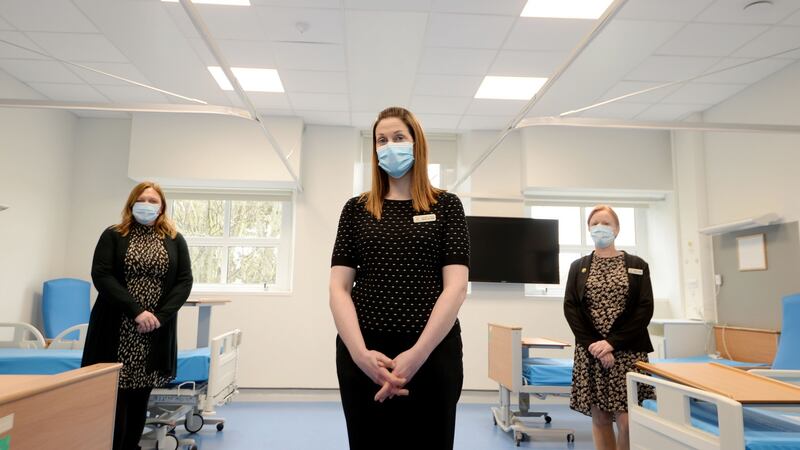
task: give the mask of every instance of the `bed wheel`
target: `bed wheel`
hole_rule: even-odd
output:
[[[155,443],[155,450],[177,450],[179,447],[179,440],[176,436],[172,435],[167,435],[165,441],[165,446],[160,446],[157,440]]]
[[[216,426],[217,431],[222,431],[224,428],[224,423],[217,423]]]
[[[198,446],[196,445],[192,445],[190,449],[191,450],[198,450]]]
[[[575,438],[573,433],[569,433],[568,435],[567,433],[567,442],[570,443],[574,443]]]
[[[552,417],[548,415],[545,415],[544,418],[546,424],[550,424],[552,421]]]
[[[522,432],[516,431],[514,433],[514,438],[515,444],[518,448],[520,446],[520,442],[524,440],[524,435]]]
[[[493,425],[496,426],[497,426],[497,420],[495,416],[494,415],[493,413],[492,417]]]
[[[184,425],[185,429],[192,434],[196,433],[202,429],[204,425],[204,419],[202,415],[194,412],[191,416],[187,416]]]

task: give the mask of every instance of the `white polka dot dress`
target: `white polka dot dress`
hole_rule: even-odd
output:
[[[453,194],[442,192],[430,211],[418,212],[414,210],[411,200],[384,200],[382,215],[380,222],[366,210],[365,204],[356,197],[349,200],[342,210],[332,258],[332,266],[341,265],[356,268],[356,274],[352,297],[361,329],[378,332],[414,334],[421,333],[443,288],[442,267],[452,264],[469,265],[469,237],[461,201]],[[414,216],[425,216],[426,221],[414,221]]]
[[[125,258],[125,273],[126,287],[135,300],[147,311],[154,311],[162,294],[164,281],[169,265],[169,257],[163,241],[156,233],[152,226],[146,226],[135,223],[130,227],[130,241]],[[138,333],[135,321],[123,315],[120,331],[118,354],[118,361],[124,364],[120,372],[119,387],[125,389],[133,389],[159,387],[169,382],[172,378],[155,371],[149,370],[147,364],[152,346],[152,333]]]

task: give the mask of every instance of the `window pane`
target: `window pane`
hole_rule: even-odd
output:
[[[219,237],[223,236],[224,204],[223,200],[175,200],[173,203],[172,213],[173,219],[181,233],[186,237]]]
[[[223,282],[222,277],[222,272],[224,252],[224,247],[198,246],[190,246],[189,249],[193,276],[195,284],[218,284]]]
[[[581,229],[580,208],[567,206],[532,206],[532,218],[543,219],[555,219],[559,221],[559,245],[581,245]]]
[[[230,247],[228,255],[228,284],[275,284],[276,276],[277,253],[275,248],[263,247]]]
[[[615,240],[615,247],[636,246],[635,223],[635,209],[630,207],[615,207],[614,210],[617,214],[620,222],[620,230],[619,234]],[[587,244],[592,244],[593,242],[588,231],[586,233]],[[593,208],[594,207],[587,207],[585,212],[587,219]]]
[[[430,181],[433,186],[437,188],[441,188],[441,164],[428,164],[428,174]]]
[[[281,233],[282,210],[280,202],[256,201],[231,201],[231,237],[246,238],[279,238]]]

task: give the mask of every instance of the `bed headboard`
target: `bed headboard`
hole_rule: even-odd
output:
[[[717,352],[724,358],[739,361],[772,364],[777,350],[778,340],[780,333],[775,330],[735,327],[721,326],[714,326],[715,339]]]
[[[521,348],[521,327],[515,326],[507,326],[496,324],[488,324],[488,331],[489,355],[488,366],[489,378],[512,391],[518,391],[521,385],[521,361],[522,355]]]

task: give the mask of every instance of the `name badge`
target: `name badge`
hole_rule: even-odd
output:
[[[628,271],[628,273],[635,275],[643,275],[643,270],[641,269],[629,268]]]
[[[434,214],[429,214],[425,215],[418,215],[413,217],[413,219],[414,223],[418,223],[431,222],[436,221],[436,215]]]

